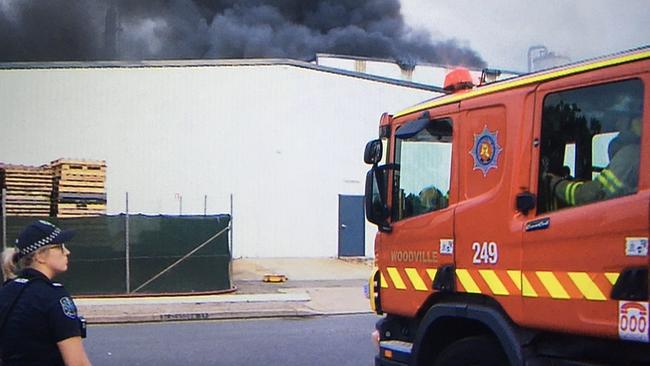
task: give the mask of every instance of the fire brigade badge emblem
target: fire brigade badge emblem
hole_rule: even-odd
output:
[[[490,132],[486,125],[480,134],[474,134],[474,143],[472,149],[469,153],[474,157],[474,170],[481,170],[484,177],[487,176],[488,171],[493,168],[498,168],[497,164],[498,158],[502,150],[501,146],[498,144],[497,139],[498,131]]]

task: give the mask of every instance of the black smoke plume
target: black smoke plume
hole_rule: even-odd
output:
[[[395,59],[403,66],[424,62],[482,67],[485,63],[473,50],[459,46],[453,39],[433,41],[427,32],[407,26],[402,18],[399,0],[0,0],[0,61],[8,62],[25,61],[71,61],[242,58],[279,58],[312,59],[315,53],[326,53]]]

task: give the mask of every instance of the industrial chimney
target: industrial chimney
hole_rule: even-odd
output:
[[[119,29],[118,13],[117,8],[112,1],[106,12],[105,22],[104,41],[104,57],[108,60],[113,60],[117,59],[117,41]]]

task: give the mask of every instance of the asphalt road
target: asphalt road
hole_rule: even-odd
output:
[[[370,336],[378,317],[374,315],[350,315],[308,318],[236,320],[232,321],[180,322],[90,326],[84,344],[94,366],[123,365],[224,365],[235,366],[244,365],[285,366],[295,365],[372,366],[375,349]]]

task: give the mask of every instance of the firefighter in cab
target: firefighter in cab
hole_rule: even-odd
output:
[[[619,130],[618,135],[612,139],[608,146],[609,165],[602,170],[596,178],[590,181],[571,180],[567,177],[560,177],[549,173],[550,185],[554,198],[569,206],[576,206],[635,193],[638,185],[640,148],[641,125],[642,121],[640,116],[620,119],[616,124]]]

